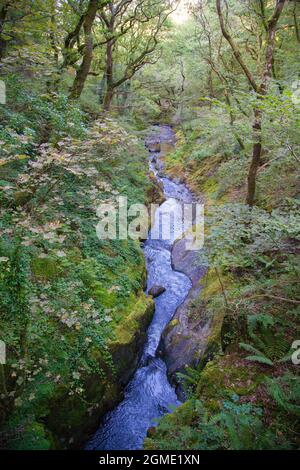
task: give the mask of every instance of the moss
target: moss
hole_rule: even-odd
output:
[[[171,176],[178,178],[187,183],[194,193],[198,194],[205,197],[205,203],[206,211],[213,205],[222,205],[227,199],[226,195],[219,197],[219,184],[215,175],[220,164],[223,160],[223,155],[217,155],[199,160],[193,160],[187,161],[192,152],[195,143],[193,140],[188,144],[184,144],[182,148],[174,152],[167,156],[166,161],[167,172]]]
[[[209,399],[207,399],[205,403],[206,407],[207,410],[211,413],[215,413],[219,412],[221,408],[220,403],[217,399],[213,398]]]
[[[145,326],[151,320],[153,312],[154,307],[154,303],[151,297],[147,297],[144,293],[141,293],[138,299],[133,299],[126,307],[124,314],[124,318],[118,326],[116,330],[116,342],[120,344],[128,343],[136,332]],[[126,315],[127,312],[130,315]]]
[[[146,297],[144,293],[140,293],[138,298],[133,298],[126,310],[123,321],[116,327],[115,334],[116,338],[108,344],[108,349],[112,355],[115,366],[115,375],[107,369],[99,351],[97,359],[100,366],[105,368],[106,378],[101,378],[96,374],[89,375],[85,380],[86,397],[82,398],[76,395],[68,395],[64,387],[60,387],[52,398],[49,412],[46,419],[47,428],[51,430],[56,437],[55,448],[76,447],[96,429],[99,421],[99,416],[112,407],[120,400],[123,384],[127,382],[134,370],[145,338],[145,332],[152,318],[154,307],[152,299]]]
[[[38,280],[51,280],[56,279],[60,275],[62,271],[60,266],[57,260],[53,258],[49,257],[43,258],[34,258],[31,263],[31,270],[34,277]]]
[[[110,292],[107,288],[103,287],[100,282],[97,282],[93,284],[92,289],[93,297],[102,305],[106,308],[111,308],[115,306],[116,302],[116,295],[114,292]]]
[[[164,157],[168,154],[174,151],[174,147],[173,143],[163,142],[161,144],[160,151],[162,156]]]
[[[240,396],[244,396],[248,395],[254,391],[263,379],[262,375],[258,373],[255,367],[250,368],[243,364],[237,365],[235,361],[236,357],[233,355],[228,355],[223,358],[221,357],[207,363],[200,376],[195,395],[205,401],[224,399],[228,397],[228,394],[236,394]]]
[[[217,192],[218,188],[218,184],[215,178],[211,177],[212,178],[207,179],[203,185],[202,184],[202,189],[204,193],[212,198],[214,197],[214,196]]]
[[[58,448],[78,447],[83,441],[87,440],[89,436],[97,427],[99,420],[99,415],[101,415],[108,409],[112,408],[120,398],[121,389],[117,384],[112,381],[106,380],[107,381],[99,380],[99,376],[94,375],[88,378],[87,388],[88,392],[87,397],[81,397],[77,395],[67,396],[65,389],[61,389],[61,394],[52,400],[49,414],[46,420],[47,428],[51,430],[56,439],[55,447]]]
[[[164,332],[163,334],[165,338],[176,326],[180,324],[180,321],[176,318],[174,318],[174,319],[170,321],[164,330]],[[172,344],[176,343],[177,336],[175,334],[172,338]]]
[[[172,165],[168,166],[167,164],[166,173],[171,177],[175,177],[180,179],[180,181],[185,181],[186,179],[186,171],[184,165],[180,163],[172,163]]]
[[[146,278],[145,260],[138,241],[98,240],[95,229],[95,189],[107,184],[107,190],[97,189],[97,199],[104,201],[118,192],[128,197],[128,203],[149,201],[156,183],[148,180],[147,153],[128,126],[128,132],[123,132],[123,125],[109,118],[102,129],[102,121],[94,126],[87,142],[73,139],[67,141],[74,160],[84,170],[81,176],[66,172],[62,165],[53,166],[53,175],[60,181],[59,196],[62,202],[58,203],[56,191],[48,191],[48,183],[41,182],[39,193],[44,199],[43,210],[34,210],[34,226],[45,227],[54,221],[61,221],[52,240],[45,238],[43,230],[31,231],[31,227],[24,227],[24,235],[32,242],[30,247],[22,247],[22,260],[16,266],[16,273],[21,272],[19,278],[26,298],[16,295],[13,288],[9,301],[2,295],[4,309],[3,334],[10,341],[11,361],[18,363],[20,356],[20,334],[24,329],[24,315],[15,316],[16,304],[20,312],[25,306],[29,316],[27,341],[29,380],[16,390],[18,402],[6,413],[4,426],[9,426],[11,432],[26,425],[26,431],[21,438],[19,448],[61,448],[78,447],[97,427],[100,417],[121,399],[123,388],[136,366],[146,338],[146,330],[152,318],[154,302],[142,292]],[[4,222],[5,229],[15,228],[15,215],[19,220],[21,212],[15,208],[25,203],[29,194],[11,189],[6,194],[5,204],[9,201],[14,216],[8,215]],[[26,160],[0,165],[0,179],[5,186],[23,172]],[[45,437],[36,441],[26,438],[30,426],[33,431]],[[0,287],[5,292],[10,278],[1,279]],[[34,309],[27,308],[29,297],[34,299]],[[16,241],[9,239],[7,244],[10,251]],[[14,383],[8,382],[9,391],[14,390]]]
[[[35,421],[28,420],[23,422],[18,423],[16,430],[10,437],[8,446],[10,450],[48,450],[53,447],[53,440],[51,434],[46,430],[44,425]]]
[[[161,450],[161,444],[165,437],[167,437],[169,442],[172,441],[172,438],[176,439],[181,430],[184,430],[184,428],[192,426],[195,416],[195,406],[193,400],[188,400],[179,407],[175,409],[172,413],[164,416],[157,427],[155,428],[155,432],[152,431],[152,436],[147,437],[144,442],[144,449],[149,450]],[[167,449],[171,450],[170,448]]]
[[[223,410],[224,402],[233,399],[237,402],[237,395],[240,402],[250,394],[254,392],[263,379],[263,375],[259,374],[256,368],[241,367],[237,356],[228,355],[217,357],[212,361],[207,364],[205,368],[201,371],[197,388],[193,396],[169,415],[164,416],[160,421],[154,432],[144,441],[144,448],[148,450],[169,449],[200,449],[194,445],[199,445],[199,433],[201,433],[201,420],[204,420],[204,428],[207,424],[207,418],[212,418]],[[199,413],[199,404],[206,411],[204,416]],[[210,440],[212,430],[210,430],[209,438]]]
[[[204,356],[205,358],[210,359],[217,353],[221,351],[221,340],[222,328],[224,317],[224,311],[220,311],[218,312],[214,312],[212,316],[211,332],[207,339],[207,344]]]
[[[190,400],[185,402],[182,406],[178,407],[173,414],[169,415],[168,414],[167,420],[168,419],[170,423],[180,425],[181,423],[185,425],[191,425],[193,421],[194,417],[194,403]]]
[[[79,263],[82,261],[82,254],[79,248],[75,247],[71,248],[73,249],[68,250],[67,257],[70,262],[78,264]]]
[[[108,350],[112,355],[115,366],[115,375],[108,369],[99,351],[97,359],[99,366],[105,369],[106,378],[100,377],[97,373],[88,375],[83,379],[85,383],[86,396],[82,397],[74,393],[70,395],[65,385],[52,383],[39,385],[35,392],[36,396],[34,402],[24,402],[21,409],[15,415],[14,422],[10,422],[10,428],[21,429],[20,435],[16,441],[12,440],[13,448],[24,449],[41,449],[78,447],[97,427],[100,415],[115,405],[121,397],[122,387],[126,383],[136,367],[140,352],[145,339],[145,333],[153,315],[154,303],[151,298],[146,297],[144,293],[140,293],[139,298],[133,297],[126,310],[126,315],[121,323],[116,328],[116,339],[108,344]],[[37,420],[30,421],[24,426],[22,416],[30,416],[32,412]],[[64,375],[62,369],[60,374]]]
[[[124,315],[122,320],[115,330],[115,340],[109,343],[109,349],[112,354],[117,374],[121,376],[123,381],[126,382],[137,365],[138,357],[146,338],[146,331],[151,321],[154,311],[154,303],[152,298],[146,297],[144,293],[141,293],[140,297],[134,301],[130,302],[127,308],[127,312],[130,311],[129,315]]]
[[[203,288],[201,292],[201,296],[205,301],[209,301],[212,297],[213,295],[218,294],[221,292],[221,286],[215,269],[210,268],[207,272],[204,278],[203,283]]]
[[[10,181],[18,176],[19,174],[25,166],[29,159],[30,158],[25,155],[21,155],[22,158],[17,159],[13,161],[2,163],[1,161],[0,166],[0,179],[2,180],[6,180],[6,179]]]
[[[168,324],[172,327],[174,327],[178,325],[179,324],[179,320],[178,319],[174,319]]]
[[[32,197],[32,193],[29,191],[16,191],[14,194],[14,199],[16,206],[22,206],[26,204]]]
[[[164,417],[145,441],[145,448],[150,450],[167,449],[194,449],[191,435],[202,434],[206,422],[193,405],[195,398],[204,408],[208,417],[212,419],[212,425],[217,431],[221,414],[230,424],[232,409],[242,413],[242,419],[247,419],[247,407],[256,417],[262,417],[258,430],[245,439],[241,432],[240,438],[247,449],[252,448],[262,432],[267,441],[272,424],[277,436],[284,442],[289,428],[292,433],[291,440],[294,441],[296,434],[295,423],[290,422],[287,426],[283,425],[286,418],[279,412],[277,404],[272,402],[265,385],[266,376],[279,376],[292,367],[289,363],[274,364],[273,369],[246,360],[238,347],[238,341],[252,342],[247,327],[247,320],[251,314],[258,315],[266,313],[276,318],[276,335],[269,331],[271,337],[269,343],[263,332],[259,332],[259,337],[268,347],[268,357],[277,360],[285,355],[291,341],[287,325],[294,331],[296,314],[291,318],[287,309],[275,301],[271,303],[261,296],[261,290],[267,287],[271,291],[275,284],[275,296],[284,290],[284,284],[288,285],[286,292],[288,298],[297,298],[288,279],[281,283],[278,277],[283,268],[285,254],[281,253],[279,261],[275,261],[271,268],[245,269],[229,268],[230,274],[222,275],[222,286],[215,270],[211,268],[203,280],[204,286],[200,296],[194,299],[195,311],[189,306],[190,318],[194,318],[200,312],[201,326],[204,322],[203,313],[204,309],[211,323],[204,356],[200,361],[194,360],[198,370],[194,369],[192,377],[196,390],[192,386],[188,379],[185,384],[192,398],[169,415]],[[222,155],[206,154],[209,148],[203,136],[203,147],[197,156],[197,143],[189,136],[190,141],[188,145],[183,141],[181,146],[172,154],[167,156],[166,163],[168,174],[187,183],[194,192],[204,197],[206,215],[214,215],[213,207],[228,202],[232,204],[245,201],[245,162],[242,158],[239,162],[243,171],[234,173],[229,163],[238,160],[228,151],[225,159]],[[286,203],[282,195],[292,199],[296,193],[296,185],[293,171],[295,162],[290,166],[287,161],[274,158],[257,177],[257,205],[264,207],[269,211]],[[218,442],[218,448],[226,447],[225,439]],[[223,293],[224,287],[229,306],[227,310]],[[279,336],[278,331],[283,324],[284,335]],[[172,339],[172,346],[176,345],[177,339],[175,334]],[[251,429],[251,425],[246,425],[246,434]],[[211,228],[208,223],[205,229],[207,233]],[[274,415],[279,422],[274,425]],[[216,245],[214,251],[223,248]],[[217,151],[224,152],[220,145]],[[210,436],[215,431],[210,430]]]

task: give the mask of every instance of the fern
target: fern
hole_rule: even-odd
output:
[[[286,411],[299,417],[300,417],[300,378],[295,376],[291,374],[287,374],[282,377],[276,378],[267,378],[266,381],[268,392],[278,405]]]
[[[259,356],[264,356],[264,355],[261,351],[249,344],[245,343],[239,343],[239,345],[240,347],[248,352],[250,352],[258,355]]]
[[[269,358],[265,356],[265,354],[254,347],[248,344],[244,343],[239,343],[240,347],[246,351],[254,353],[254,355],[248,356],[245,358],[250,361],[257,362],[268,365],[273,366],[273,362]]]
[[[194,369],[191,367],[186,367],[186,373],[182,373],[178,372],[177,375],[178,379],[179,379],[184,382],[187,382],[193,385],[197,385],[200,378],[200,376],[201,372],[196,369]]]
[[[186,397],[192,397],[195,389],[200,379],[201,372],[202,368],[200,364],[198,369],[187,366],[185,370],[187,371],[185,372],[178,372],[176,375],[178,380],[181,384]]]
[[[293,350],[290,350],[286,355],[279,360],[278,361],[279,363],[283,363],[291,361],[291,357],[293,353]]]
[[[264,325],[273,325],[273,322],[269,319],[270,315],[255,315],[252,321],[247,323],[251,326],[249,334],[258,347],[256,347],[246,343],[239,343],[240,347],[248,352],[252,353],[252,355],[245,358],[250,361],[254,361],[268,365],[273,366],[275,362],[287,362],[290,358],[291,354],[290,350],[287,354],[289,347],[284,337],[277,335],[276,337],[270,329],[264,329],[263,333],[264,335],[264,339],[259,338],[254,332],[253,327],[264,318]]]
[[[254,332],[258,328],[260,329],[264,336],[266,336],[268,331],[270,331],[270,327],[274,326],[275,322],[274,318],[270,315],[264,313],[253,315],[248,316],[247,320],[248,332],[249,336],[258,347],[265,352],[266,343]]]
[[[271,360],[263,355],[255,355],[251,356],[247,356],[246,358],[248,361],[257,362],[267,365],[273,366],[274,364]]]

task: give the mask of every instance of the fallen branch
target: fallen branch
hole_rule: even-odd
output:
[[[252,296],[247,298],[249,299],[260,298],[267,298],[275,300],[279,300],[281,301],[295,304],[300,305],[300,300],[290,299],[288,299],[284,297],[276,296],[268,294],[261,294],[259,295]]]
[[[292,146],[290,145],[288,145],[288,148],[293,156],[297,161],[298,162],[300,163],[300,159],[296,154]]]

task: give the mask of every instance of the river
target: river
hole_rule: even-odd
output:
[[[148,429],[155,424],[158,418],[180,405],[175,390],[168,381],[167,369],[163,360],[156,355],[163,331],[187,296],[192,286],[190,279],[185,274],[175,271],[172,267],[171,256],[173,243],[182,231],[181,214],[182,204],[193,202],[193,196],[184,184],[167,178],[163,172],[163,160],[159,152],[150,152],[149,157],[150,168],[163,188],[166,200],[157,210],[155,216],[155,222],[144,245],[144,251],[147,267],[147,291],[154,285],[162,286],[167,290],[155,300],[155,313],[147,334],[147,339],[139,366],[125,390],[122,402],[105,415],[98,430],[86,446],[86,450],[135,450],[142,449],[144,440]],[[146,145],[150,148],[153,143],[158,142],[163,146],[174,146],[175,138],[172,129],[168,126],[156,126],[146,141]],[[153,233],[162,233],[160,214],[172,214],[172,229],[170,238],[166,240],[161,237],[154,240]]]

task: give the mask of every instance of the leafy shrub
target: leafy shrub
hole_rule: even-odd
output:
[[[235,187],[239,187],[245,184],[247,173],[248,163],[246,159],[240,156],[236,156],[236,157],[222,163],[218,169],[216,176],[218,183],[218,190],[220,194],[224,193],[232,188],[232,184],[234,180]]]
[[[262,420],[263,413],[262,409],[249,403],[239,403],[237,395],[233,395],[230,400],[226,400],[220,403],[220,411],[213,413],[206,407],[204,401],[192,399],[188,402],[171,417],[166,416],[160,420],[158,429],[151,439],[146,439],[146,449],[170,450],[174,449],[185,450],[214,450],[219,449],[240,450],[247,449],[257,450],[278,448],[287,444],[278,442],[276,435],[270,430],[266,429]]]
[[[66,95],[62,94],[53,95],[49,95],[38,88],[31,88],[30,84],[17,75],[11,75],[6,78],[6,84],[8,92],[7,105],[1,109],[0,121],[2,125],[0,130],[1,152],[3,156],[19,154],[31,154],[34,150],[36,144],[46,140],[56,143],[65,136],[75,137],[79,138],[84,136],[86,132],[87,117],[80,108],[78,104],[69,101]]]
[[[271,214],[262,209],[254,208],[251,211],[247,206],[240,204],[229,204],[216,209],[211,217],[208,221],[209,225],[213,227],[207,238],[210,259],[214,266],[218,266],[226,270],[232,270],[236,268],[253,269],[260,271],[268,271],[276,264],[277,254],[282,258],[282,252],[289,251],[289,240],[300,240],[300,235],[299,230],[300,222],[299,211],[295,210],[274,210]]]
[[[286,373],[286,374],[280,377],[274,378],[266,378],[266,380],[268,391],[271,396],[279,406],[283,410],[299,418],[300,416],[300,380],[299,376],[294,375],[290,373]]]

